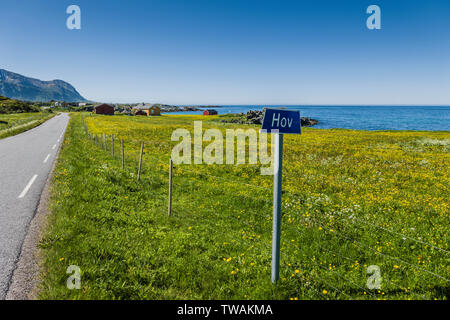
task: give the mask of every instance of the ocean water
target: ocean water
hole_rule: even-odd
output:
[[[313,127],[322,129],[338,128],[364,130],[419,130],[442,131],[450,131],[450,106],[343,106],[286,106],[286,109],[301,110],[301,117],[308,117],[319,120],[319,124]],[[262,110],[264,107],[277,108],[285,106],[263,106],[235,105],[233,106],[224,106],[216,109],[220,114],[239,113],[245,113],[250,110]],[[173,114],[200,114],[203,112],[181,112]]]

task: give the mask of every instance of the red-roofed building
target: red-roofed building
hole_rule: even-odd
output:
[[[112,115],[114,115],[114,108],[112,105],[106,104],[102,104],[97,106],[94,108],[94,114]]]
[[[217,115],[218,113],[217,111],[212,109],[207,109],[209,110],[205,110],[203,113],[203,115]]]

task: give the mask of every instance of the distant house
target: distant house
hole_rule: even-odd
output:
[[[87,105],[87,103],[79,103],[78,105],[79,107],[83,107]]]
[[[161,114],[161,110],[160,108],[156,106],[153,106],[145,110],[148,116],[160,116]]]
[[[160,116],[161,114],[161,110],[158,106],[147,104],[145,105],[139,105],[133,108],[135,115],[138,115],[138,112],[143,112],[146,114],[144,115],[153,116]]]
[[[67,103],[65,102],[61,102],[57,101],[55,102],[54,103],[54,107],[63,107],[63,108],[67,107]]]
[[[147,116],[147,112],[144,110],[136,110],[135,113],[136,116]]]
[[[150,104],[141,104],[143,103],[135,105],[132,109],[135,110],[145,110],[153,106]]]
[[[217,115],[218,113],[217,111],[212,109],[208,109],[207,111],[206,109],[203,113],[203,115],[207,116],[210,115]]]
[[[102,104],[97,106],[94,108],[94,114],[112,115],[114,115],[114,108],[112,105],[106,104]]]

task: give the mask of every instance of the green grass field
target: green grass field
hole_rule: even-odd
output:
[[[305,129],[302,136],[285,136],[281,279],[276,286],[271,284],[272,176],[260,176],[260,165],[176,165],[174,169],[173,216],[167,216],[168,173],[171,150],[176,143],[169,140],[174,129],[185,128],[192,131],[194,120],[204,120],[202,128],[252,128],[218,122],[219,117],[183,116],[165,116],[152,118],[117,116],[86,116],[85,121],[90,133],[115,135],[115,157],[112,157],[110,139],[107,151],[85,134],[79,114],[73,113],[53,179],[49,230],[41,243],[44,260],[43,281],[39,298],[44,299],[448,299],[450,269],[449,228],[449,164],[450,132],[381,132]],[[72,264],[82,269],[81,290],[67,290],[67,269]],[[380,267],[381,289],[367,289],[367,268],[373,265]],[[136,180],[140,141],[146,142],[141,181]],[[121,165],[119,139],[125,140],[125,170]]]
[[[55,115],[51,113],[44,112],[42,113],[26,113],[4,114],[0,114],[0,139],[3,138],[21,133],[38,126]]]

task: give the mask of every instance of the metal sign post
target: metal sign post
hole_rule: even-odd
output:
[[[271,278],[273,283],[277,282],[279,278],[280,252],[281,230],[281,206],[282,184],[282,169],[283,147],[283,134],[279,133],[274,133],[275,143],[274,166],[274,178],[273,201],[273,227],[272,244],[272,274]]]
[[[301,134],[301,120],[299,111],[290,111],[282,109],[266,109],[262,129],[263,130],[274,134],[272,143],[275,143],[274,162],[274,183],[273,206],[273,225],[272,248],[272,276],[271,274],[272,283],[276,283],[279,279],[280,254],[281,232],[281,208],[282,186],[283,139],[283,134]]]

